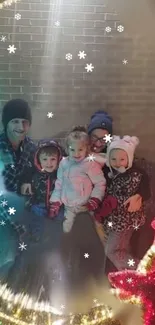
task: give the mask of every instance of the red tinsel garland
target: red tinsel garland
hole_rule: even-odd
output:
[[[122,271],[109,273],[108,278],[112,285],[119,290],[118,294],[116,291],[117,296],[122,300],[126,300],[132,302],[137,299],[142,306],[143,310],[144,325],[155,325],[155,271],[154,267],[155,255],[155,237],[153,243],[153,244],[144,257],[138,267],[136,271],[128,270]],[[151,225],[155,231],[155,219]]]
[[[125,271],[110,273],[108,277],[111,283],[115,288],[119,288],[120,292],[119,297],[122,299],[129,299],[129,300],[134,296],[137,298],[139,298],[142,304],[144,312],[144,324],[147,325],[155,325],[155,272],[149,272],[149,273],[145,275],[140,273],[136,271],[127,270]]]

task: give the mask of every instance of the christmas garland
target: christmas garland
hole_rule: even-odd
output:
[[[36,325],[34,324],[41,325],[71,325],[69,324],[76,325],[122,325],[118,320],[114,320],[112,313],[112,311],[108,306],[104,305],[97,304],[88,311],[88,313],[82,314],[83,313],[64,315],[63,313],[56,310],[51,312],[50,308],[47,304],[43,302],[35,304],[34,308],[31,308],[31,304],[32,300],[28,296],[24,296],[25,307],[22,307],[22,303],[16,303],[17,299],[10,290],[4,289],[3,296],[0,297],[0,325]],[[10,299],[12,294],[12,298],[15,297],[15,299]],[[23,295],[19,295],[21,299]],[[28,300],[29,302],[29,308],[28,310]],[[6,288],[4,285],[3,288]]]
[[[140,305],[142,309],[143,313],[143,325],[155,325],[155,235],[153,242],[151,246],[139,264],[137,270],[133,271],[128,270],[117,272],[113,272],[108,275],[109,279],[111,283],[116,289],[112,289],[113,294],[122,300],[127,303],[131,303]],[[155,219],[151,225],[155,231]]]

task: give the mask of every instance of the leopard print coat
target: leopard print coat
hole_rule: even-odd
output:
[[[126,200],[132,196],[138,193],[140,185],[142,188],[143,171],[137,168],[133,167],[124,173],[115,175],[112,179],[107,182],[108,182],[105,199],[107,195],[112,195],[117,199],[118,203],[117,208],[109,215],[104,218],[103,223],[104,230],[107,234],[112,231],[121,232],[125,230],[142,226],[145,222],[144,202],[142,206],[139,211],[135,212],[128,212],[128,207],[123,205]]]

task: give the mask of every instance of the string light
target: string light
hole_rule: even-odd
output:
[[[1,296],[0,301],[1,310],[0,313],[0,320],[3,321],[2,325],[14,325],[12,324],[19,325],[59,325],[121,325],[119,321],[114,320],[112,310],[108,306],[104,305],[97,305],[91,308],[89,312],[84,314],[81,313],[77,314],[62,315],[54,313],[42,311],[41,307],[39,310],[22,308],[20,303],[12,304],[6,299],[4,300]],[[46,304],[42,303],[42,307]],[[9,305],[9,310],[8,308]]]
[[[118,297],[125,302],[130,303],[142,305],[144,325],[155,325],[155,237],[153,243],[143,258],[140,262],[136,271],[127,270],[119,272],[113,272],[108,275],[110,281],[115,288],[116,289],[112,289],[112,293]],[[155,221],[153,221],[151,225],[155,231]]]

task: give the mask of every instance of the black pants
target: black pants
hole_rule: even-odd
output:
[[[62,239],[61,246],[61,254],[63,262],[66,268],[71,288],[75,287],[82,288],[84,284],[86,284],[89,278],[93,278],[97,281],[102,280],[105,272],[105,256],[103,247],[99,239],[95,229],[94,223],[90,214],[86,212],[81,213],[77,214],[73,227],[70,233],[64,234]],[[85,258],[84,254],[89,254],[89,258]]]

